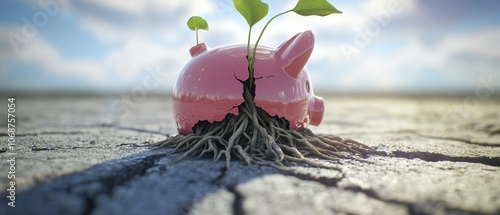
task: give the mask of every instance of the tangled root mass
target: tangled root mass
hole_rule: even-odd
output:
[[[254,101],[255,91],[247,88],[248,81],[242,81],[244,88],[244,102],[238,106],[238,115],[229,114],[220,122],[199,121],[193,128],[193,133],[185,135],[179,134],[154,144],[154,146],[165,147],[175,147],[174,152],[180,151],[184,152],[174,160],[178,161],[188,156],[196,156],[200,157],[207,154],[212,154],[215,162],[224,156],[226,160],[226,167],[229,168],[232,156],[249,164],[255,163],[262,165],[268,165],[283,168],[289,163],[305,163],[313,166],[333,168],[307,158],[313,156],[324,159],[336,161],[343,158],[359,160],[359,156],[364,157],[375,150],[363,144],[353,140],[345,139],[332,135],[316,136],[310,129],[294,130],[289,130],[289,121],[282,117],[271,116],[261,108],[256,106]]]

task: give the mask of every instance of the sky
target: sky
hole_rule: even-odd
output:
[[[0,92],[126,92],[138,87],[145,87],[148,91],[170,93],[183,67],[190,59],[189,48],[195,45],[195,33],[187,28],[186,21],[193,15],[203,16],[208,22],[210,31],[199,31],[200,42],[204,42],[210,47],[246,42],[248,28],[245,21],[234,8],[231,0],[191,0],[177,1],[155,0],[128,1],[112,0],[89,0],[85,1],[67,0],[4,0],[0,9]],[[352,92],[409,93],[474,93],[480,87],[496,93],[500,93],[500,1],[440,0],[406,0],[350,1],[328,0],[343,13],[324,17],[312,16],[305,17],[290,13],[278,18],[269,25],[260,44],[276,47],[300,31],[312,30],[316,38],[315,48],[306,66],[309,71],[315,91],[348,93]],[[268,0],[269,14],[263,20],[268,20],[271,16],[294,7],[297,1],[283,0]],[[254,26],[253,42],[264,25],[263,21]],[[145,85],[153,77],[154,83]]]

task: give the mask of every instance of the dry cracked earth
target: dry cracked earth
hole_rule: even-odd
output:
[[[379,150],[387,152],[387,156],[373,155],[366,159],[372,163],[344,160],[339,163],[316,159],[338,167],[343,171],[298,166],[289,171],[282,171],[269,167],[232,162],[231,167],[226,170],[224,161],[214,162],[209,158],[184,160],[177,163],[171,163],[176,154],[166,156],[170,149],[153,150],[143,146],[150,142],[157,141],[175,133],[169,95],[149,95],[139,103],[126,97],[82,96],[20,96],[16,98],[16,173],[15,208],[8,206],[9,170],[9,156],[6,113],[8,108],[0,108],[0,157],[2,164],[0,168],[1,214],[97,215],[102,214],[339,214],[500,214],[500,98],[476,99],[474,104],[466,97],[368,97],[325,96],[327,110],[322,125],[311,128],[315,133],[336,135],[357,140]],[[5,96],[0,103],[0,107],[7,107]]]

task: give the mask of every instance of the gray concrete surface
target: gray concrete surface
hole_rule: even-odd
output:
[[[466,97],[444,98],[410,97],[325,97],[327,110],[322,126],[312,128],[317,133],[334,134],[360,141],[377,149],[388,152],[390,156],[369,156],[369,163],[346,160],[339,163],[317,160],[341,168],[341,172],[333,170],[298,166],[287,172],[268,167],[233,162],[230,169],[226,169],[224,162],[213,162],[209,159],[189,159],[176,163],[171,163],[175,155],[166,155],[169,149],[154,150],[144,147],[145,143],[160,140],[176,132],[168,96],[150,96],[139,102],[125,100],[118,97],[18,97],[16,101],[16,189],[16,208],[8,206],[7,191],[10,180],[6,177],[9,170],[6,125],[6,108],[0,109],[0,175],[1,200],[0,214],[500,214],[500,98],[480,99],[474,107],[464,102]],[[0,107],[6,107],[6,99],[1,98]]]

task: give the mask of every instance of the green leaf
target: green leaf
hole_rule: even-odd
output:
[[[320,16],[326,16],[335,13],[342,13],[342,12],[338,10],[328,2],[325,0],[299,0],[296,6],[291,10],[294,12],[300,15],[305,16],[315,15]]]
[[[194,31],[196,31],[200,29],[209,31],[208,30],[209,28],[207,23],[206,20],[199,16],[191,16],[187,22],[188,28]]]
[[[246,20],[249,26],[251,27],[267,15],[268,11],[269,8],[267,4],[259,0],[233,0],[234,5],[237,10]]]

